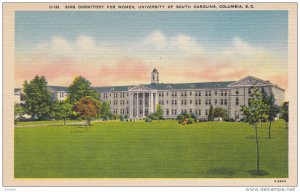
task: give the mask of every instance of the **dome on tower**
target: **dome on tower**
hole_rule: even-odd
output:
[[[157,69],[155,67],[152,72],[157,72],[158,73]]]

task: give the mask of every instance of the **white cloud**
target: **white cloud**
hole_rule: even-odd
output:
[[[180,34],[172,38],[171,39],[171,43],[170,41],[171,46],[175,47],[185,52],[192,53],[201,53],[203,51],[201,47],[200,47],[198,43],[189,36],[182,34]]]
[[[164,48],[167,44],[167,39],[165,35],[159,31],[153,31],[152,33],[145,38],[144,43],[144,44],[148,45],[152,45],[159,49],[160,49]]]

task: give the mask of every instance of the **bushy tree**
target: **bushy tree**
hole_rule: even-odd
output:
[[[96,118],[100,116],[101,106],[101,105],[100,101],[90,96],[86,96],[82,98],[77,102],[76,101],[74,108],[78,115],[83,119],[85,119],[88,126],[91,126],[91,121]]]
[[[158,104],[156,108],[155,116],[160,120],[161,119],[163,119],[163,110],[160,104]]]
[[[281,107],[281,112],[280,116],[286,123],[286,128],[288,128],[289,116],[289,102],[284,102]]]
[[[101,108],[101,118],[104,118],[102,119],[107,120],[111,118],[112,116],[112,114],[110,108],[110,102],[108,101],[104,102],[103,101]]]
[[[212,105],[211,104],[209,111],[208,117],[208,121],[214,121],[214,110]]]
[[[267,118],[268,122],[269,120],[269,124],[268,131],[269,129],[268,135],[269,140],[271,137],[271,125],[273,121],[274,121],[276,116],[280,113],[280,108],[275,102],[274,94],[271,92],[269,95],[263,88],[262,93],[262,97],[263,101],[267,106],[266,110]]]
[[[70,86],[69,85],[68,91],[69,95],[67,100],[68,100],[69,103],[73,104],[78,101],[82,98],[86,96],[90,96],[96,99],[100,98],[99,97],[98,93],[96,91],[91,85],[90,81],[81,76],[79,76],[75,78]]]
[[[15,103],[14,106],[14,121],[16,125],[17,123],[17,121],[18,123],[24,114],[24,110],[21,104]]]
[[[252,125],[255,130],[256,151],[256,161],[257,173],[259,173],[260,167],[259,145],[258,135],[258,131],[257,124],[262,121],[262,119],[266,114],[267,106],[263,101],[261,92],[259,91],[255,85],[253,85],[251,94],[251,98],[249,100],[248,106],[241,106],[241,112],[242,110],[244,117],[245,115],[245,121]]]
[[[215,108],[214,109],[214,117],[220,117],[225,118],[227,115],[227,113],[225,109],[221,107],[217,107]]]
[[[64,125],[66,125],[66,118],[68,118],[71,114],[72,116],[72,108],[73,106],[69,103],[65,101],[54,101],[52,105],[50,115],[50,117],[56,119],[56,120],[60,120],[63,119],[64,121]]]
[[[30,115],[35,118],[39,119],[48,118],[52,101],[50,94],[50,93],[47,88],[47,82],[44,76],[40,76],[36,75],[34,79],[29,82],[26,80],[23,85],[24,95],[23,99],[24,99],[25,104],[24,105],[25,114],[26,113]]]

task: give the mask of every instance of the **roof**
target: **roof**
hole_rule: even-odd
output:
[[[169,84],[163,84],[165,83],[157,84],[143,84],[143,86],[145,86],[148,88],[156,90],[170,90],[179,89],[177,90],[184,89],[198,89],[217,88],[227,88],[227,86],[236,81],[227,81],[223,82],[213,82],[193,83],[189,83]],[[127,91],[132,88],[136,86],[137,85],[132,85],[130,86],[117,86],[99,87],[95,87],[96,91],[99,92],[118,91]]]
[[[143,85],[151,89],[160,90],[164,90],[181,89],[198,89],[215,88],[227,88],[228,85],[234,82],[235,81],[226,81],[224,82],[211,82],[193,83],[188,83],[170,84],[162,84],[164,83],[158,84],[153,84]]]
[[[55,92],[56,91],[57,92],[62,91],[63,92],[67,92],[68,91],[68,87],[58,86],[48,86],[48,90],[51,92]]]
[[[131,88],[135,87],[137,85],[132,85],[130,86],[115,86],[99,87],[94,87],[97,92],[101,92],[116,91],[127,91]]]

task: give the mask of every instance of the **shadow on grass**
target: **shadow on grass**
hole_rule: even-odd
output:
[[[223,177],[221,176],[226,177],[233,177],[231,176],[235,175],[235,171],[232,169],[221,167],[217,168],[213,168],[208,170],[207,173],[210,175],[220,176]]]
[[[248,173],[253,176],[264,176],[269,174],[270,173],[264,170],[260,170],[258,173],[257,170],[249,170]]]
[[[245,139],[255,140],[256,139],[255,136],[253,136],[247,135],[249,136],[245,136]],[[257,138],[262,139],[270,139],[266,136],[260,136]],[[272,140],[272,137],[271,138]]]

